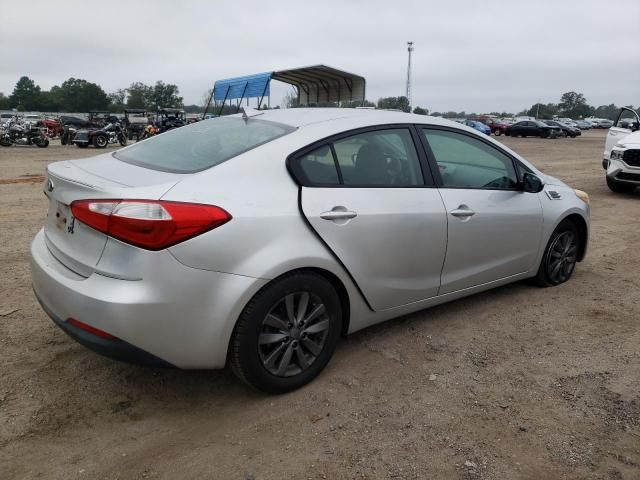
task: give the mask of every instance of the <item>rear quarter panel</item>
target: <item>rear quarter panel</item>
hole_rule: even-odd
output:
[[[349,275],[307,224],[300,211],[298,202],[299,188],[287,171],[285,161],[289,153],[309,143],[306,135],[301,138],[289,139],[281,138],[184,180],[163,196],[165,200],[211,204],[224,208],[233,216],[232,220],[218,228],[170,248],[169,252],[181,263],[194,268],[270,280],[293,270],[304,268],[317,268],[325,270],[339,278],[348,293],[352,317],[359,318],[369,310]]]

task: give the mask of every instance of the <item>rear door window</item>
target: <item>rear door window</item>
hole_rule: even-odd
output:
[[[246,120],[239,117],[222,117],[199,122],[164,133],[114,153],[114,157],[122,161],[155,170],[177,173],[192,173],[210,168],[254,148],[294,131],[294,127],[270,121],[250,118]]]
[[[306,183],[314,184],[319,186],[324,185],[340,185],[338,172],[331,149],[329,145],[325,145],[303,156],[299,160],[299,167],[301,171],[306,178]]]
[[[346,187],[404,187],[423,186],[425,182],[418,154],[410,130],[406,128],[392,128],[369,131],[338,139],[291,160],[292,175],[303,185],[315,187],[339,185]]]

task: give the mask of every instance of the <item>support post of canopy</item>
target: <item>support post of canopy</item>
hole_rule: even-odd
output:
[[[247,81],[244,86],[242,94],[238,101],[236,113],[238,113],[243,99],[247,89],[249,82]],[[248,97],[247,100],[248,102]]]
[[[210,96],[207,104],[202,117],[202,120],[204,120],[207,113],[211,104],[214,94],[214,89],[211,90],[211,94]]]
[[[227,87],[224,98],[220,107],[220,109],[218,113],[218,116],[221,116],[223,111],[226,100],[228,96],[230,87],[228,85]]]

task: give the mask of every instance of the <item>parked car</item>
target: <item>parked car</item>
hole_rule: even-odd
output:
[[[553,120],[561,123],[575,128],[579,128],[577,124],[574,120],[566,118],[554,118]]]
[[[592,124],[589,122],[585,120],[576,120],[575,122],[578,128],[579,128],[582,130],[588,130],[592,128]]]
[[[504,134],[508,125],[502,121],[496,118],[492,117],[484,116],[486,117],[479,117],[476,119],[489,127],[491,133],[497,136]]]
[[[464,124],[478,131],[487,135],[491,135],[491,128],[483,123],[479,121],[471,120],[465,120]]]
[[[527,278],[547,287],[567,282],[586,252],[589,227],[588,196],[537,170],[531,163],[485,134],[440,118],[378,110],[300,108],[258,111],[201,121],[100,156],[48,164],[44,190],[49,200],[49,215],[31,245],[33,289],[44,310],[61,329],[83,344],[107,356],[133,361],[189,368],[220,368],[228,365],[245,383],[268,392],[286,392],[308,383],[322,371],[333,354],[339,337],[394,317]]]
[[[569,137],[574,138],[577,136],[581,135],[580,129],[576,127],[572,127],[564,123],[558,121],[550,120],[543,120],[544,123],[551,126],[556,127],[561,129],[561,135],[565,137]]]
[[[610,128],[606,139],[603,163],[603,167],[606,171],[606,181],[608,186],[612,191],[620,193],[632,193],[640,184],[640,114],[632,109],[626,107],[621,109],[614,126]]]
[[[612,121],[608,119],[589,118],[585,120],[588,120],[593,126],[593,128],[607,129],[614,125]]]
[[[515,123],[507,127],[505,131],[506,135],[514,137],[520,136],[524,137],[531,136],[543,138],[555,138],[561,135],[561,128],[548,125],[541,121],[535,120],[523,120]]]

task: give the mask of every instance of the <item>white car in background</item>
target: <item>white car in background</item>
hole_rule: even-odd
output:
[[[606,171],[606,179],[608,187],[614,192],[623,193],[632,193],[640,184],[640,115],[635,111],[626,107],[621,110],[615,123],[609,130],[606,141],[603,162],[603,167]]]
[[[614,124],[614,122],[608,119],[593,118],[589,118],[585,120],[587,120],[591,123],[593,124],[594,128],[599,128],[606,129],[612,127]]]

